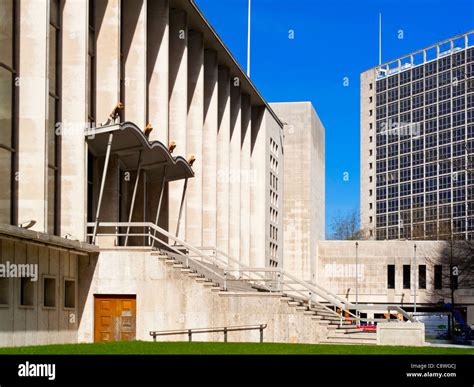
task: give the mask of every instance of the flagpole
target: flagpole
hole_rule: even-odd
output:
[[[379,65],[381,65],[382,61],[382,15],[383,14],[379,13]]]
[[[250,35],[251,15],[251,0],[248,0],[248,30],[247,49],[247,76],[250,77]]]

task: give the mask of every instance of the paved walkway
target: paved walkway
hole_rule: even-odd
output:
[[[433,347],[455,348],[473,349],[473,345],[465,345],[446,343],[432,343],[428,342],[427,345]]]

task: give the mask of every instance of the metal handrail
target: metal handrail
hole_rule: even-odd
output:
[[[289,294],[295,293],[311,306],[313,304],[321,306],[335,315],[339,316],[342,323],[342,310],[358,321],[371,319],[363,319],[353,314],[349,309],[358,311],[362,310],[385,311],[396,311],[410,321],[416,321],[413,317],[397,305],[356,305],[344,298],[315,283],[302,280],[280,268],[272,268],[266,267],[262,268],[250,267],[214,247],[202,247],[198,248],[191,245],[153,223],[149,222],[101,222],[97,223],[87,223],[87,227],[114,227],[116,232],[112,234],[98,234],[118,237],[124,235],[143,236],[148,237],[150,247],[152,247],[152,240],[161,243],[174,253],[182,263],[189,267],[190,260],[198,266],[216,276],[223,288],[227,291],[227,281],[242,281],[251,282],[270,292],[276,291]],[[142,234],[118,233],[118,227],[127,227],[127,231],[131,227],[143,227],[149,231]],[[314,300],[313,296],[317,296],[334,307],[341,309],[340,314],[323,303]],[[206,262],[222,270],[224,274],[219,273],[202,262]],[[156,236],[156,232],[172,241],[172,244]],[[231,272],[238,272],[237,278],[227,277]],[[189,252],[185,254],[178,247],[183,247]],[[277,278],[268,277],[268,274],[276,274]],[[277,282],[276,288],[272,288],[272,282]],[[213,254],[207,254],[203,251],[211,251]],[[232,267],[231,262],[239,268]],[[93,236],[89,232],[87,236]]]
[[[185,263],[187,264],[190,257],[182,252],[176,247],[182,246],[191,251],[197,254],[202,258],[207,259],[211,262],[213,261],[212,257],[206,255],[201,252],[192,246],[174,236],[167,231],[159,227],[152,223],[146,222],[99,222],[98,227],[96,228],[105,227],[144,227],[149,228],[149,232],[139,236],[148,236],[149,238],[161,243],[183,259],[181,263]],[[220,279],[224,288],[226,291],[226,278],[222,275],[211,268],[202,264],[202,263],[197,260],[193,260],[193,262],[205,270],[210,272]],[[155,231],[161,234],[175,242],[173,245],[151,233],[151,227]],[[116,232],[115,234],[97,234],[101,236],[124,236],[125,234]],[[93,227],[94,223],[88,223],[87,227]],[[91,236],[91,234],[87,234],[87,236]]]
[[[348,310],[349,309],[357,310],[358,309],[380,311],[386,311],[394,310],[403,315],[407,320],[414,321],[413,317],[397,305],[376,305],[366,306],[362,305],[358,306],[352,303],[346,299],[313,282],[310,283],[302,280],[280,268],[253,268],[247,267],[244,269],[240,269],[241,271],[258,272],[278,272],[282,277],[286,277],[292,280],[291,284],[299,284],[305,288],[313,294],[313,292],[333,305],[344,311],[358,320],[366,320],[371,321],[374,319],[364,319],[357,316]],[[340,315],[325,305],[314,301],[310,301],[316,304],[326,307],[327,310],[339,316]],[[288,286],[290,282],[283,279],[281,283]],[[330,300],[328,296],[332,297],[335,300]],[[291,290],[296,291],[296,289],[290,287]],[[297,293],[304,294],[301,290]]]
[[[265,268],[261,269],[253,268],[232,257],[226,253],[220,250],[215,247],[204,246],[197,248],[202,251],[212,251],[217,260],[227,267],[225,268],[230,272],[238,271],[238,278],[244,277],[248,280],[256,280],[266,282],[267,278],[260,274],[266,271],[277,271],[281,269],[273,268]],[[251,277],[249,273],[254,272],[258,278],[256,279]],[[237,270],[228,263],[233,262],[238,268]],[[219,255],[223,256],[225,259],[220,258]],[[270,269],[276,269],[274,270],[268,270]],[[270,291],[272,289],[266,289]]]
[[[193,334],[206,333],[215,333],[224,332],[224,342],[227,342],[227,333],[230,332],[241,331],[260,330],[260,342],[263,343],[263,331],[267,326],[267,324],[259,324],[257,325],[233,326],[226,327],[204,328],[198,328],[186,329],[174,330],[154,331],[150,331],[149,334],[153,337],[153,341],[157,342],[156,341],[157,336],[179,335],[188,334],[188,341],[191,342]]]

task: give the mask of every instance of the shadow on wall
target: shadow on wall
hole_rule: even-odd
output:
[[[54,245],[35,243],[18,239],[11,239],[7,238],[0,238],[0,347],[11,346],[48,344],[77,342],[77,333],[84,313],[86,296],[89,290],[97,261],[97,253],[91,254],[59,247]]]

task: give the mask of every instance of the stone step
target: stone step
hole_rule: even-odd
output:
[[[210,282],[207,278],[203,277],[198,277],[200,278],[196,278],[196,282],[203,283]]]
[[[374,338],[376,337],[376,333],[374,332],[366,332],[358,328],[354,327],[350,329],[358,329],[358,331],[356,332],[349,332],[350,335],[356,337],[369,337]],[[348,336],[344,332],[345,329],[334,331],[333,334],[343,335]]]
[[[297,307],[295,306],[300,306],[300,303],[295,301],[288,301],[288,305],[290,306]]]
[[[317,310],[311,309],[314,310],[317,314],[322,315],[324,315],[336,317],[338,317],[341,315],[332,312],[328,310]]]
[[[183,273],[191,273],[191,269],[189,268],[182,268],[180,271]]]
[[[347,327],[355,327],[355,325],[350,323],[350,322],[343,321],[342,324],[341,324],[339,320],[337,321],[331,320],[327,320],[329,321],[331,325]]]
[[[149,255],[161,257],[162,256],[168,256],[164,253],[159,251],[153,251],[149,253],[151,254]]]
[[[188,272],[188,277],[194,277],[196,278],[200,276],[201,275],[195,272],[190,272],[189,274]]]
[[[320,325],[324,325],[329,326],[329,321],[323,320],[317,320]],[[316,321],[313,317],[312,319]]]
[[[340,332],[340,333],[345,335],[353,333],[360,333],[362,332],[360,328],[352,327],[354,328],[346,327],[341,327],[336,330],[336,332]]]
[[[364,333],[358,328],[342,327],[338,327],[335,329],[331,329],[331,335],[338,335],[342,337],[342,336],[353,335],[359,335],[360,333]]]
[[[317,309],[311,308],[311,310],[312,310],[318,313],[318,314],[335,316],[336,314],[331,311],[326,309],[327,310]]]
[[[323,319],[331,321],[337,321],[339,324],[340,320],[339,318],[335,316],[331,316],[323,315],[316,313],[316,315],[321,316]]]
[[[323,313],[334,313],[334,310],[331,308],[317,307],[312,306],[313,307],[310,309],[314,309],[316,311]]]
[[[332,324],[339,325],[352,326],[355,325],[346,320],[342,320],[342,323],[340,319],[324,318],[324,319],[328,320]]]
[[[314,316],[315,314],[315,312],[311,311],[304,311],[303,314],[306,315]]]
[[[165,263],[169,265],[172,265],[176,263],[177,262],[173,259],[169,259],[165,260]]]
[[[321,343],[328,344],[345,344],[364,345],[376,345],[376,340],[368,339],[354,339],[342,337],[336,337],[334,338],[328,338],[324,340],[321,341]]]
[[[307,311],[307,307],[303,306],[297,306],[296,309],[298,311]]]

